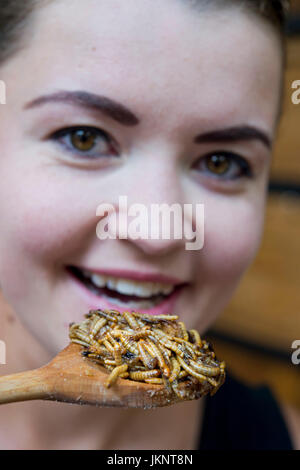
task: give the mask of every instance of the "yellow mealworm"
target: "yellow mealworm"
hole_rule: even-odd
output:
[[[144,371],[129,372],[129,376],[132,380],[141,381],[151,378],[158,377],[162,374],[161,373],[159,369],[152,369],[154,370]]]
[[[186,392],[182,389],[179,389],[178,385],[179,385],[177,380],[176,379],[173,383],[172,381],[171,387],[172,385],[172,389],[179,398],[182,399],[186,396],[185,393]]]
[[[160,350],[162,354],[166,364],[169,369],[171,368],[170,362],[170,358],[172,354],[170,350],[165,348],[163,345],[159,344],[157,344],[158,349]]]
[[[218,382],[214,379],[211,377],[207,377],[207,381],[212,385],[215,387],[218,385]]]
[[[123,365],[115,367],[112,371],[105,383],[105,386],[108,388],[114,384],[118,378],[121,373],[127,372],[128,366],[127,364],[123,364]]]
[[[178,378],[180,371],[181,368],[179,362],[175,359],[177,358],[172,357],[171,360],[172,369],[170,377],[169,376],[169,381],[172,382]]]
[[[188,374],[189,373],[185,370],[184,370],[180,371],[180,372],[178,376],[179,379],[186,377]]]
[[[122,361],[121,348],[119,344],[117,342],[114,346],[114,356],[116,363],[117,366],[122,365]]]
[[[126,311],[127,312],[123,312],[123,316],[129,325],[132,329],[137,329],[139,326],[136,320],[132,314],[131,313]]]
[[[118,337],[120,338],[121,342],[125,349],[126,349],[133,354],[137,356],[139,355],[139,352],[137,347],[134,343],[134,342],[127,338],[121,333]]]
[[[115,338],[109,333],[111,332],[107,332],[105,336],[105,340],[106,339],[110,342],[112,346],[114,346],[119,343],[115,340]]]
[[[81,340],[75,338],[71,338],[71,342],[82,345],[83,346],[88,346],[90,345],[85,342]]]
[[[156,337],[160,342],[164,346],[169,349],[170,349],[180,356],[183,357],[184,355],[183,351],[180,349],[176,343],[169,340],[164,337],[164,335],[156,335]],[[153,339],[151,338],[153,337],[149,336],[150,339]]]
[[[161,352],[157,346],[150,340],[147,340],[147,342],[145,342],[145,348],[147,343],[151,348],[154,354],[154,357],[156,357],[158,361],[160,367],[163,373],[166,377],[169,377],[170,373],[170,369],[167,365],[164,358],[163,357]]]
[[[185,326],[184,322],[178,322],[178,324],[184,340],[187,341],[189,340],[189,336]]]
[[[101,318],[97,320],[95,324],[91,330],[90,336],[95,337],[97,335],[101,328],[107,324],[107,320],[105,318]]]
[[[117,322],[117,317],[112,314],[111,314],[109,310],[95,310],[94,313],[103,317],[113,322]]]
[[[190,362],[190,366],[191,366],[198,372],[205,374],[206,376],[213,377],[219,375],[220,371],[220,368],[218,367],[211,366],[202,364],[191,360]]]
[[[92,341],[90,337],[85,333],[80,330],[77,330],[76,333],[76,337],[82,341],[86,343],[88,344],[86,345],[90,345]],[[73,332],[72,335],[70,336],[73,336]]]
[[[105,365],[110,365],[115,366],[120,365],[122,364],[116,364],[116,361],[115,360],[105,359],[104,362]]]
[[[138,348],[141,361],[142,361],[146,368],[151,369],[153,369],[154,368],[157,361],[156,362],[156,358],[153,358],[145,349],[143,340],[140,340],[138,344]]]
[[[149,329],[149,327],[145,327],[139,330],[135,333],[130,336],[130,340],[131,339],[135,341],[136,341],[143,338],[147,337],[151,333]]]
[[[147,379],[143,380],[147,383],[152,384],[157,384],[159,385],[164,383],[162,378],[149,378],[151,379]]]
[[[108,350],[112,355],[114,353],[114,349],[111,343],[106,339],[104,339],[103,343],[104,345]]]
[[[92,345],[90,346],[88,351],[92,353],[100,354],[105,356],[109,356],[111,355],[109,351],[103,346],[96,344],[97,345]]]
[[[137,315],[143,320],[149,321],[155,323],[164,320],[174,321],[178,319],[178,316],[174,315],[173,316],[169,315],[156,315],[138,314],[137,312],[133,312],[134,317],[135,316]]]
[[[128,372],[124,372],[120,374],[119,375],[120,378],[124,378],[124,379],[129,377],[129,373]]]
[[[191,329],[190,331],[189,329],[189,332],[193,338],[194,340],[194,344],[199,345],[197,346],[202,347],[202,343],[199,333],[195,329]]]
[[[177,356],[177,359],[182,367],[191,375],[196,378],[201,382],[206,381],[207,379],[204,375],[200,374],[193,369],[179,356]]]

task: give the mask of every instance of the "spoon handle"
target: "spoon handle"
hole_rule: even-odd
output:
[[[0,404],[39,399],[44,399],[49,396],[48,386],[44,379],[44,372],[42,368],[32,370],[6,376],[0,376]]]

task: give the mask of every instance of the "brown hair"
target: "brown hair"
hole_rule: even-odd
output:
[[[54,0],[0,0],[0,63],[8,58],[22,46],[23,33],[27,26],[34,10],[42,6],[46,3]],[[289,0],[188,0],[191,4],[207,6],[217,6],[218,3],[224,6],[235,5],[240,7],[256,14],[268,21],[277,31],[282,39],[284,35],[284,26],[286,13],[289,5]]]

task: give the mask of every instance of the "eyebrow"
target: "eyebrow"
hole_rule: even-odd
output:
[[[41,96],[31,101],[24,106],[25,110],[35,108],[50,103],[63,103],[90,109],[106,115],[119,123],[129,127],[138,125],[140,121],[136,115],[126,107],[120,103],[107,97],[84,91],[60,91],[55,93]],[[255,127],[244,125],[211,131],[197,135],[194,140],[195,143],[233,142],[249,140],[260,140],[269,150],[272,146],[272,139],[263,131]]]
[[[107,97],[98,95],[84,91],[60,91],[52,94],[41,96],[31,101],[24,106],[25,111],[40,106],[51,103],[59,103],[68,104],[90,109],[101,113],[126,126],[135,126],[140,122],[137,116],[134,114],[127,108],[123,105]]]
[[[226,142],[233,142],[244,141],[257,140],[264,144],[270,150],[272,146],[272,139],[263,131],[255,127],[246,125],[241,126],[233,127],[211,131],[204,133],[200,134],[195,138],[194,143],[203,143]]]

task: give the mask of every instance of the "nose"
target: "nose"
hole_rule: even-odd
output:
[[[134,180],[127,180],[128,195],[120,197],[117,207],[118,219],[116,238],[127,238],[128,241],[144,253],[151,256],[163,256],[175,251],[184,249],[186,241],[184,219],[184,196],[180,181],[180,175],[174,166],[174,162],[152,160],[135,172]]]

